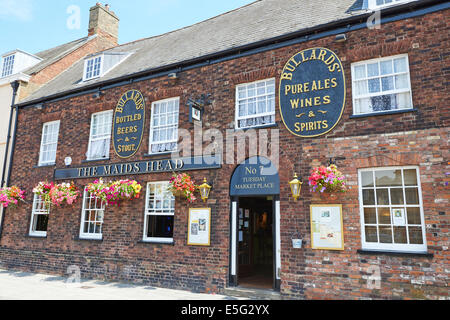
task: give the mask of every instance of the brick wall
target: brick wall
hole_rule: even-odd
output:
[[[87,95],[47,104],[44,111],[28,108],[20,111],[12,183],[27,188],[29,200],[32,187],[42,180],[52,179],[54,167],[37,168],[42,126],[46,121],[61,120],[56,167],[63,168],[66,155],[73,158],[73,166],[81,166],[87,151],[91,113],[113,109],[121,95],[129,89],[139,89],[146,98],[147,115],[143,145],[131,161],[147,159],[148,147],[149,118],[151,102],[180,95],[180,127],[193,130],[193,125],[188,122],[187,99],[210,93],[213,104],[205,113],[204,128],[217,128],[224,132],[234,122],[235,84],[275,77],[277,81],[285,62],[294,54],[304,49],[321,46],[331,49],[342,59],[346,74],[347,90],[346,108],[341,123],[328,135],[313,139],[301,139],[290,134],[284,126],[277,111],[276,119],[280,135],[281,227],[281,292],[283,297],[293,299],[422,299],[448,298],[448,276],[449,272],[448,235],[449,226],[448,209],[450,198],[445,176],[448,171],[450,110],[448,106],[449,48],[449,23],[448,10],[384,25],[381,30],[362,30],[349,33],[347,43],[335,43],[331,37],[249,56],[180,73],[177,81],[164,78],[148,80],[104,91],[105,95],[97,99]],[[63,274],[70,264],[80,265],[83,276],[99,278],[133,280],[167,287],[188,289],[205,292],[219,292],[227,285],[229,268],[230,210],[229,182],[236,165],[225,165],[219,170],[191,172],[198,182],[204,177],[214,184],[208,204],[212,210],[211,247],[187,247],[187,225],[188,205],[177,200],[175,212],[174,245],[141,244],[144,216],[144,198],[138,199],[119,208],[107,208],[105,215],[103,241],[77,241],[80,224],[81,200],[75,206],[51,210],[47,239],[27,238],[31,211],[31,203],[7,212],[0,251],[0,265],[4,267]],[[373,255],[357,253],[361,246],[361,233],[357,178],[357,170],[362,167],[415,165],[419,167],[421,182],[429,256],[393,255],[383,254]],[[408,52],[415,112],[352,119],[351,62]],[[305,178],[313,166],[327,163],[331,157],[345,157],[336,163],[348,179],[351,190],[338,200],[343,205],[345,250],[341,252],[310,250],[309,206],[313,203],[323,203],[322,199],[312,197],[305,184],[299,201],[295,202],[290,198],[289,182],[295,170]],[[381,271],[381,288],[373,290],[366,287],[371,266],[379,266]],[[291,234],[298,229],[307,241],[303,249],[292,249]],[[169,174],[133,176],[141,182],[168,180]],[[121,162],[110,147],[111,163]],[[77,185],[81,188],[92,180],[77,180]],[[204,206],[198,202],[190,207]]]

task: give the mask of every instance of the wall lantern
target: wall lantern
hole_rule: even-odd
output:
[[[204,183],[198,187],[200,191],[201,198],[205,203],[208,198],[209,198],[210,191],[212,187],[209,184],[208,186],[207,180],[208,179],[204,178]]]
[[[301,190],[302,182],[298,180],[297,172],[296,174],[295,172],[294,178],[295,179],[290,182],[289,182],[292,194],[293,197],[296,202],[298,198],[299,198]]]

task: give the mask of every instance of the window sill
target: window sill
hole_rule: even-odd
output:
[[[162,156],[173,155],[171,154],[176,153],[179,151],[174,151],[170,152],[164,152],[160,153],[148,154],[144,154],[144,157],[153,157]]]
[[[33,168],[45,168],[52,167],[56,166],[56,163],[52,163],[50,164],[46,164],[34,166]]]
[[[95,162],[108,161],[110,160],[109,156],[108,158],[92,159],[93,160],[88,159],[86,160],[82,160],[82,163],[90,163]]]
[[[78,241],[93,241],[102,242],[103,240],[103,238],[86,238],[78,237],[73,240]]]
[[[244,131],[244,132],[253,129],[263,129],[270,128],[279,127],[277,123],[273,124],[272,124],[256,126],[244,128],[235,128],[234,130],[235,132]]]
[[[46,239],[47,237],[47,235],[37,235],[30,234],[26,235],[26,238],[43,239]]]
[[[365,114],[350,115],[350,119],[364,118],[366,117],[379,116],[397,114],[408,113],[412,112],[416,112],[419,110],[417,109],[406,109],[402,110],[395,110],[380,112],[376,112]]]
[[[358,254],[375,255],[388,255],[397,256],[412,257],[417,256],[415,257],[420,257],[433,258],[434,254],[429,253],[425,252],[407,252],[385,251],[359,249],[357,252]]]
[[[142,241],[138,241],[138,244],[149,244],[149,245],[153,244],[158,245],[167,245],[174,246],[175,244],[175,242],[173,241],[170,242],[158,241],[144,240],[140,240]]]

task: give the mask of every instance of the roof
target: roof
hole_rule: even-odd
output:
[[[47,97],[77,90],[110,80],[121,78],[137,73],[177,64],[194,59],[256,43],[269,39],[328,24],[355,16],[354,9],[355,1],[361,6],[362,1],[348,0],[259,0],[234,10],[196,24],[154,37],[143,39],[118,46],[103,52],[122,52],[133,53],[122,63],[100,78],[82,82],[84,63],[83,59],[76,63],[62,73],[57,77],[21,102],[21,105]]]
[[[85,44],[96,36],[91,37],[84,37],[64,44],[50,49],[39,52],[34,55],[42,59],[39,63],[23,71],[23,73],[30,75],[34,74],[42,70],[48,66],[63,58],[64,57]]]

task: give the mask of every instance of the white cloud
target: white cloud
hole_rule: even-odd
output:
[[[30,21],[32,18],[32,0],[0,0],[0,18],[13,19],[17,19],[21,21]]]

